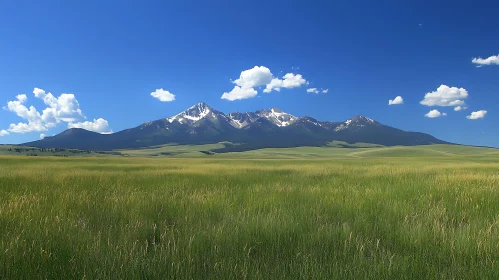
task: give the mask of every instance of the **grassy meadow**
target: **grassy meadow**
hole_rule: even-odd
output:
[[[0,156],[0,279],[499,279],[499,153],[493,149],[453,146],[426,146],[428,147],[349,149],[326,148],[269,149],[200,158],[142,157],[32,157]]]

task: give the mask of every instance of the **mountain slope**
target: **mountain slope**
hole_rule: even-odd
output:
[[[52,137],[45,137],[44,139],[37,141],[28,143],[23,145],[41,148],[66,148],[81,147],[85,147],[84,150],[101,150],[108,145],[106,145],[108,135],[101,134],[94,132],[89,131],[79,128],[72,128]]]
[[[275,147],[320,146],[335,140],[350,143],[369,143],[387,146],[404,145],[406,146],[447,143],[427,134],[415,132],[406,132],[402,130],[387,126],[366,117],[358,116],[343,122],[322,122],[310,117],[297,117],[275,108],[253,112],[236,113],[225,114],[212,108],[204,103],[199,103],[178,114],[167,118],[145,123],[139,126],[112,134],[104,135],[79,129],[71,129],[55,136],[24,144],[24,145],[45,148],[69,148],[91,150],[103,150],[137,148],[171,143],[182,144],[206,144],[227,141],[241,143],[241,145],[227,147],[218,151],[246,150],[258,148]]]

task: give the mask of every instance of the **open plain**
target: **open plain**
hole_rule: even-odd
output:
[[[370,279],[498,279],[499,272],[499,152],[494,149],[442,145],[438,146],[357,149],[323,148],[270,149],[210,156],[201,154],[196,158],[111,156],[99,157],[0,156],[0,274],[3,279],[193,279],[322,279],[341,278]]]

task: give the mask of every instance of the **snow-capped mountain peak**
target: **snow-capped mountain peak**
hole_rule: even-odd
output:
[[[333,130],[338,131],[339,131],[347,129],[354,129],[363,127],[371,125],[379,125],[379,123],[369,118],[362,116],[359,115],[351,119],[349,119],[344,122],[338,126]]]
[[[354,123],[363,123],[372,124],[376,124],[377,122],[372,119],[359,115],[350,120]]]
[[[246,113],[234,112],[235,113],[230,113],[228,116],[229,122],[230,120],[231,125],[237,128],[242,128],[254,122],[258,117],[255,113],[247,112]]]
[[[443,144],[448,143],[423,133],[408,133],[379,123],[367,117],[359,116],[340,122],[319,121],[307,116],[299,118],[275,108],[254,112],[250,112],[225,114],[210,107],[204,103],[199,103],[176,115],[146,123],[137,127],[117,132],[109,135],[93,134],[84,130],[69,130],[54,137],[50,137],[34,142],[24,144],[28,146],[47,147],[58,147],[76,149],[97,150],[134,148],[161,145],[169,143],[190,144],[202,144],[229,141],[238,145],[231,145],[216,151],[238,151],[248,149],[273,147],[315,146],[336,140],[350,143],[363,142],[388,146],[401,145]]]
[[[256,113],[259,117],[263,117],[267,119],[276,125],[280,127],[284,127],[289,125],[293,123],[298,120],[298,118],[290,114],[284,112],[279,109],[275,108],[270,108],[272,109],[256,111]]]
[[[237,129],[243,128],[253,123],[262,118],[267,120],[279,127],[286,127],[298,121],[310,123],[321,128],[324,123],[308,117],[299,118],[283,111],[277,108],[273,108],[251,112],[246,112],[242,113],[238,112],[231,113],[226,115],[212,108],[204,103],[199,103],[178,114],[164,119],[168,124],[175,123],[193,125],[204,119],[208,119],[213,122],[219,123],[220,122],[226,123]],[[357,116],[334,126],[334,131],[339,131],[347,129],[358,129],[367,126],[380,124],[369,118],[362,116]]]
[[[174,116],[167,118],[167,120],[171,123],[175,121],[176,121],[182,124],[186,123],[191,124],[200,120],[204,118],[210,114],[216,111],[211,108],[211,107],[204,103],[199,103],[193,106],[192,106],[186,110]]]
[[[299,119],[301,122],[306,123],[310,123],[316,126],[322,126],[321,122],[320,122],[317,120],[313,118],[309,117],[303,117]]]

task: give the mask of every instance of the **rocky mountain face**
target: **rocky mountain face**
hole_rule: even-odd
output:
[[[237,112],[225,114],[212,108],[204,103],[199,103],[176,115],[167,118],[145,123],[137,127],[110,134],[104,135],[80,129],[69,129],[55,136],[24,144],[24,145],[45,148],[69,148],[91,150],[105,150],[135,148],[172,143],[181,144],[201,144],[225,141],[239,143],[240,145],[228,147],[225,151],[246,150],[259,148],[272,147],[321,146],[332,140],[344,141],[350,143],[362,142],[389,146],[400,145],[420,145],[441,143],[445,142],[423,133],[407,132],[381,124],[375,120],[362,116],[357,116],[342,122],[323,122],[310,117],[297,117],[274,108],[252,112]]]

